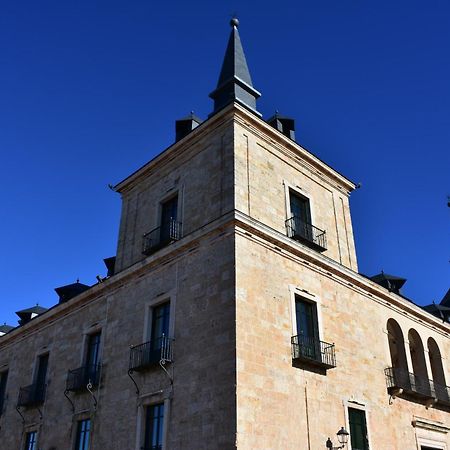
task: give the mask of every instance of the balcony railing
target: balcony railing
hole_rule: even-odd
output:
[[[314,338],[313,338],[300,335],[291,337],[292,355],[293,360],[300,361],[315,366],[321,367],[327,369],[336,367],[335,348],[334,344],[327,343]]]
[[[136,346],[131,347],[130,352],[129,371],[139,371],[161,362],[173,362],[173,339],[163,336],[155,340],[147,342]]]
[[[181,222],[171,219],[168,223],[153,230],[143,235],[143,254],[149,255],[158,250],[181,238]]]
[[[38,406],[44,402],[45,398],[46,384],[35,383],[25,387],[21,387],[19,390],[19,395],[17,405],[19,407],[27,407]]]
[[[101,367],[100,363],[95,365],[87,365],[73,370],[69,370],[68,373],[66,383],[66,391],[79,391],[87,388],[88,384],[94,386],[98,386],[100,379]]]
[[[316,227],[309,223],[303,221],[298,217],[294,216],[285,221],[288,237],[297,240],[314,249],[320,252],[326,251],[327,247],[326,232]]]
[[[432,388],[433,382],[427,378],[416,375],[402,368],[392,367],[385,369],[386,380],[387,386],[389,391],[400,389],[403,389],[403,394],[425,399],[429,399],[434,397]]]

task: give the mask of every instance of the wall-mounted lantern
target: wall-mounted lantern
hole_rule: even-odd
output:
[[[341,445],[336,447],[334,447],[332,442],[330,438],[326,441],[326,448],[329,449],[334,450],[343,449],[346,445],[348,442],[349,437],[349,433],[343,428],[345,427],[341,427],[341,429],[337,432],[337,436],[338,440]]]

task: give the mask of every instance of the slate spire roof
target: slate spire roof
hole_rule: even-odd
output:
[[[256,109],[256,101],[261,95],[253,86],[252,81],[243,49],[238,30],[239,21],[234,17],[230,23],[232,28],[220,74],[216,90],[209,95],[214,101],[214,109],[213,114],[229,104],[233,102],[237,102],[259,116],[262,116]]]

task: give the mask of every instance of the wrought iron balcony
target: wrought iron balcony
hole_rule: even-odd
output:
[[[39,383],[35,383],[25,387],[21,387],[19,390],[19,395],[17,405],[19,407],[28,407],[37,406],[43,403],[45,399],[46,385]]]
[[[298,361],[322,368],[327,369],[336,367],[335,348],[334,344],[327,343],[314,338],[306,337],[301,335],[291,337],[292,355],[293,361]]]
[[[285,222],[288,237],[299,241],[313,249],[322,252],[327,250],[326,232],[310,224],[303,221],[298,216],[293,216]]]
[[[101,367],[100,363],[95,365],[87,365],[73,370],[69,370],[68,373],[66,383],[66,391],[79,391],[87,388],[88,385],[94,386],[98,386],[100,379]]]
[[[154,341],[150,341],[130,348],[129,371],[140,371],[158,363],[173,362],[173,339],[163,336]]]
[[[386,380],[388,391],[391,392],[401,389],[403,395],[419,398],[426,399],[434,398],[433,385],[433,381],[427,378],[416,375],[402,368],[389,367],[389,368],[385,369]]]
[[[156,228],[148,233],[144,234],[143,239],[143,254],[149,255],[177,240],[181,239],[181,222],[171,219],[168,223],[162,226]]]

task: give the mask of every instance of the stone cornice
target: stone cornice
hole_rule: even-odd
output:
[[[447,337],[450,337],[450,325],[441,321],[418,306],[391,292],[362,275],[315,251],[262,223],[239,211],[235,211],[236,225],[246,231],[246,236],[249,237],[248,233],[258,236],[262,242],[271,245],[272,249],[288,257],[292,255],[301,258],[308,267],[314,268],[324,276],[328,277],[363,295],[372,300],[394,309],[401,314],[406,315],[411,319],[431,327]]]
[[[269,144],[276,147],[280,152],[295,160],[296,164],[306,163],[308,169],[312,171],[315,175],[324,180],[332,179],[337,185],[338,188],[343,188],[348,193],[355,189],[355,184],[309,151],[294,141],[290,139],[261,119],[252,114],[247,110],[239,105],[235,105],[236,116],[237,120],[244,126],[251,129],[253,133]]]
[[[143,166],[115,186],[114,190],[120,193],[129,190],[152,171],[160,168],[190,148],[194,147],[196,143],[228,121],[237,120],[243,125],[249,127],[264,140],[272,145],[276,146],[278,150],[294,159],[297,164],[302,163],[307,164],[309,169],[317,176],[325,180],[328,178],[335,181],[338,188],[342,188],[348,193],[355,189],[355,184],[298,144],[285,136],[260,118],[256,116],[237,103],[233,103],[215,114],[201,124],[185,137],[164,150]]]
[[[171,263],[183,257],[197,247],[201,241],[208,237],[222,233],[228,226],[233,225],[234,211],[229,211],[216,219],[185,236],[180,240],[166,247],[125,269],[117,274],[94,286],[70,300],[52,307],[45,313],[33,319],[28,323],[13,330],[0,338],[0,350],[12,342],[23,339],[60,319],[69,315],[94,302],[104,300],[127,284],[154,269]]]

